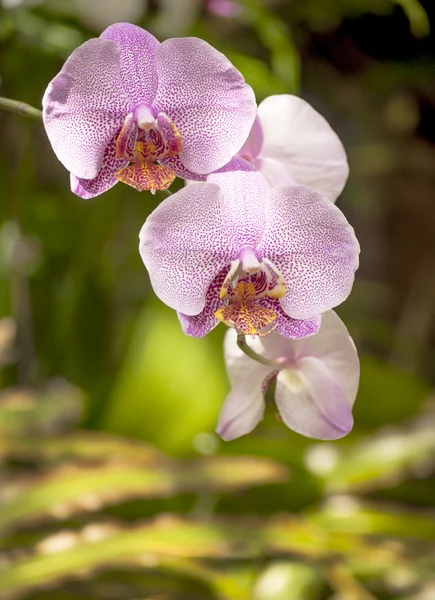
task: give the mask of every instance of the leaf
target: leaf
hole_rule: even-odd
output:
[[[402,7],[409,20],[412,32],[416,38],[429,36],[430,32],[430,22],[426,11],[419,0],[391,0],[396,4]]]
[[[152,446],[138,441],[94,431],[83,431],[77,430],[67,435],[60,437],[34,438],[27,437],[9,438],[0,438],[0,460],[9,459],[42,463],[55,464],[60,462],[71,461],[87,464],[113,463],[134,464],[154,464],[158,460],[162,460],[165,456]]]
[[[4,437],[15,438],[33,433],[44,434],[52,433],[71,426],[77,422],[81,416],[82,402],[82,393],[63,379],[54,379],[37,392],[26,388],[13,388],[2,390],[0,394],[0,439]]]
[[[416,411],[429,394],[431,388],[425,381],[418,377],[396,369],[384,361],[371,356],[363,356],[361,360],[361,380],[356,403],[354,409],[355,422],[361,426],[365,426],[371,430],[375,427],[414,415]]]
[[[192,449],[192,440],[196,434],[215,428],[220,407],[226,395],[227,385],[222,359],[216,360],[217,353],[213,345],[213,333],[206,338],[197,340],[183,334],[175,312],[156,301],[149,303],[138,320],[133,340],[116,384],[104,422],[104,428],[111,432],[143,438],[170,453],[181,452]]]
[[[402,509],[396,506],[384,505],[380,503],[364,503],[355,498],[348,496],[338,496],[330,500],[323,509],[316,513],[310,513],[310,522],[318,525],[331,533],[366,535],[374,535],[388,537],[397,537],[435,542],[435,516],[431,511],[421,512]]]
[[[435,438],[434,434],[435,420],[433,416],[423,415],[412,423],[407,425],[386,427],[350,447],[344,447],[341,455],[331,469],[325,473],[325,480],[326,490],[330,492],[345,491],[355,491],[366,492],[381,488],[391,487],[401,481],[418,477],[420,473],[427,475],[435,470]]]
[[[92,523],[80,531],[64,530],[41,541],[30,555],[4,554],[0,569],[0,594],[2,598],[16,597],[25,593],[31,588],[46,588],[77,577],[89,577],[96,571],[110,568],[137,567],[143,570],[157,568],[189,573],[210,583],[219,591],[219,597],[226,600],[251,600],[250,590],[252,579],[251,571],[241,569],[220,571],[209,563],[196,563],[197,559],[234,559],[245,559],[251,561],[279,553],[284,556],[297,554],[305,557],[330,561],[331,553],[367,563],[367,557],[383,559],[383,568],[397,567],[397,553],[390,548],[387,555],[380,545],[370,546],[352,534],[332,533],[307,519],[284,516],[268,520],[249,518],[225,518],[201,520],[184,519],[173,516],[163,516],[146,523],[123,528],[112,523]],[[315,571],[307,578],[303,577],[305,584],[315,587]],[[293,581],[295,591],[297,581],[294,574],[286,573],[286,582]]]
[[[74,465],[61,465],[46,474],[18,480],[2,489],[0,499],[0,530],[8,530],[33,520],[64,519],[76,513],[97,511],[106,505],[116,504],[135,498],[156,498],[169,497],[183,492],[218,491],[231,491],[286,480],[288,476],[288,469],[270,460],[247,457],[206,457],[192,461],[157,460],[152,464],[135,465],[115,464],[95,467]]]
[[[292,38],[292,33],[284,20],[262,6],[262,3],[257,0],[240,0],[243,7],[243,17],[246,22],[253,27],[263,44],[271,52],[271,60],[273,73],[286,87],[286,93],[290,93],[297,94],[300,86],[300,72],[299,55]]]
[[[280,560],[269,565],[260,575],[255,585],[253,595],[253,600],[296,600],[305,600],[308,598],[318,598],[322,588],[322,582],[319,570],[317,567],[301,562]]]
[[[171,564],[171,559],[177,558],[176,568],[183,569],[183,560],[202,557],[245,557],[258,556],[260,551],[258,536],[249,535],[250,530],[246,528],[242,529],[231,523],[212,523],[190,522],[175,518],[166,517],[129,529],[121,529],[109,524],[91,525],[79,532],[64,531],[45,540],[39,544],[35,554],[7,567],[0,567],[0,593],[2,598],[13,592],[14,596],[34,587],[46,587],[67,578],[88,575],[97,569],[108,566],[137,565],[143,568]]]

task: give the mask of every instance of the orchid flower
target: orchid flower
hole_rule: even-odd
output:
[[[166,190],[176,176],[202,181],[205,175],[225,165],[245,142],[255,117],[256,106],[253,91],[227,58],[204,41],[196,38],[173,38],[160,43],[147,31],[126,22],[109,26],[98,38],[89,40],[75,50],[49,85],[43,99],[43,115],[45,128],[55,154],[71,174],[71,190],[83,198],[94,197],[109,189],[119,180],[139,190]]]
[[[265,335],[274,329],[285,337],[298,338],[316,333],[320,324],[320,314],[343,302],[350,292],[358,264],[359,246],[352,229],[339,209],[314,191],[304,186],[282,187],[271,190],[263,177],[252,165],[241,159],[234,159],[232,164],[209,176],[206,182],[187,186],[166,200],[149,216],[140,233],[140,252],[155,292],[162,301],[177,311],[184,332],[195,337],[204,336],[221,321],[246,335]]]
[[[349,433],[353,425],[352,408],[357,394],[360,368],[356,348],[344,324],[334,311],[328,311],[323,315],[320,330],[316,335],[302,340],[290,340],[273,333],[268,336],[248,340],[249,349],[267,358],[268,366],[260,364],[245,354],[237,345],[237,333],[233,330],[227,331],[224,343],[224,355],[231,388],[220,415],[217,432],[224,440],[231,440],[251,432],[263,417],[265,408],[265,393],[271,382],[276,379],[275,400],[282,421],[291,429],[308,437],[326,440],[338,439]]]
[[[347,180],[349,171],[345,150],[340,140],[325,119],[304,100],[293,95],[275,95],[267,98],[259,104],[256,118],[246,143],[238,154],[258,168],[272,187],[283,185],[305,185],[334,202],[340,194]]]

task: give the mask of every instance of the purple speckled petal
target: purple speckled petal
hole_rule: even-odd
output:
[[[358,263],[359,246],[353,230],[337,207],[310,189],[303,186],[289,188],[275,188],[269,195],[268,220],[263,238],[258,248],[259,253],[270,260],[283,275],[286,287],[286,294],[280,301],[284,312],[296,319],[311,319],[344,301],[350,293]]]
[[[171,168],[175,172],[177,176],[188,181],[206,181],[207,176],[194,173],[185,168],[181,162],[178,156],[171,156],[166,158],[159,161],[161,165]]]
[[[118,181],[115,175],[116,170],[124,167],[129,163],[124,159],[118,159],[116,156],[116,143],[118,131],[106,148],[104,156],[103,164],[96,178],[90,179],[77,178],[74,174],[70,174],[71,186],[71,191],[84,199],[89,199],[97,196],[108,190],[115,185]]]
[[[349,433],[353,425],[352,410],[340,385],[331,375],[327,368],[320,360],[310,357],[298,359],[296,367],[282,370],[277,377],[275,396],[277,406],[284,423],[291,429],[308,437],[326,440],[332,440],[340,438]]]
[[[80,178],[93,179],[97,176],[102,165],[105,151],[108,144],[123,123],[124,119],[130,108],[129,100],[125,93],[120,74],[120,47],[110,40],[91,39],[75,50],[67,60],[59,74],[49,84],[43,98],[43,116],[45,128],[54,151],[58,158],[69,171]]]
[[[276,312],[277,316],[277,325],[273,332],[287,338],[296,339],[301,339],[316,334],[319,330],[321,323],[321,316],[318,316],[312,319],[300,320],[289,317],[282,309],[279,301],[280,300],[268,297],[264,297],[257,302],[261,304],[267,308]]]
[[[174,38],[164,41],[157,49],[158,90],[153,106],[160,112],[166,113],[176,125],[182,136],[183,148],[180,154],[181,161],[188,170],[201,174],[207,174],[225,165],[240,149],[248,136],[256,114],[255,96],[252,90],[245,82],[243,77],[225,56],[204,41],[196,38]]]
[[[179,191],[166,200],[149,216],[140,233],[140,252],[145,265],[148,270],[153,288],[157,296],[169,306],[186,315],[197,315],[203,310],[207,291],[211,283],[220,271],[232,261],[233,241],[229,235],[222,216],[223,194],[216,184],[196,183]]]
[[[121,49],[120,68],[122,81],[132,103],[136,104],[142,102],[151,104],[157,92],[158,81],[156,61],[157,48],[160,44],[158,40],[148,32],[138,26],[128,23],[117,23],[110,26],[101,34],[100,38],[116,42]]]
[[[263,176],[248,162],[238,157],[234,157],[230,162],[219,170],[207,176],[207,182],[218,184],[224,195],[225,201],[222,208],[227,227],[228,235],[232,236],[236,245],[240,248],[245,245],[251,245],[255,247],[259,242],[263,234],[266,222],[266,203],[270,190]]]
[[[298,184],[306,185],[332,201],[336,200],[345,185],[349,171],[345,150],[339,138],[324,118],[305,101],[298,97],[284,94],[271,96],[262,101],[258,108],[258,118],[261,124],[263,135],[262,147],[258,157],[260,161],[258,167],[272,186],[287,185],[282,175],[287,174],[289,179]]]
[[[180,313],[177,314],[184,333],[193,337],[199,338],[205,336],[221,322],[215,316],[215,312],[227,302],[219,298],[219,294],[230,267],[229,263],[226,267],[224,267],[210,285],[207,291],[205,305],[204,309],[199,314],[191,316]]]

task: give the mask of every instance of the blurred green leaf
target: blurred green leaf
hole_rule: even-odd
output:
[[[134,498],[155,498],[168,497],[182,492],[223,491],[233,492],[237,490],[285,480],[288,476],[288,470],[274,461],[249,457],[205,457],[200,459],[187,461],[161,460],[139,466],[128,464],[99,465],[95,467],[70,464],[58,467],[45,474],[16,480],[0,492],[0,529],[11,529],[30,521],[42,519],[64,519],[76,513],[97,511],[106,505],[115,504]]]
[[[81,416],[83,399],[82,392],[62,379],[54,379],[42,387],[36,392],[26,388],[20,388],[6,389],[0,392],[0,436],[5,440],[31,434],[49,434],[68,428],[77,422]]]
[[[361,375],[360,386],[354,409],[355,422],[362,426],[370,428],[402,419],[414,414],[429,395],[431,388],[422,378],[402,371],[382,360],[373,356],[362,355],[361,360]]]
[[[231,556],[246,557],[259,555],[260,549],[258,537],[248,528],[240,529],[236,524],[189,522],[174,518],[165,517],[144,525],[137,525],[129,529],[124,529],[108,524],[100,524],[90,525],[80,532],[64,531],[45,540],[39,544],[34,555],[6,566],[0,566],[0,594],[18,595],[32,587],[45,587],[78,574],[83,576],[103,567],[126,564],[147,567],[163,566],[176,557],[175,569],[183,569],[183,560],[204,557],[226,557]]]
[[[416,38],[428,36],[430,32],[430,23],[426,11],[419,0],[391,0],[396,4],[402,7],[409,20],[412,32]]]
[[[242,17],[255,31],[264,45],[271,52],[271,60],[272,70],[275,76],[280,79],[287,88],[285,92],[296,94],[299,92],[300,82],[300,73],[299,54],[293,42],[292,33],[285,21],[271,11],[267,9],[257,0],[240,0],[244,10]]]
[[[388,537],[400,537],[435,542],[435,515],[432,511],[423,512],[411,511],[398,506],[378,503],[365,503],[356,498],[349,496],[338,496],[328,501],[323,509],[310,513],[310,522],[320,525],[331,533],[340,533],[383,536]]]
[[[105,420],[105,428],[110,431],[145,438],[162,449],[170,452],[192,450],[192,441],[195,434],[215,428],[219,411],[226,394],[228,386],[221,356],[217,360],[217,354],[213,345],[213,336],[196,340],[184,334],[173,310],[154,300],[147,306],[138,320],[131,345],[112,395]]]
[[[253,596],[253,600],[296,600],[306,600],[309,598],[318,598],[322,588],[322,579],[318,568],[305,563],[292,561],[285,561],[281,560],[273,563],[266,568],[259,577],[255,585]]]
[[[365,492],[379,488],[390,487],[400,481],[417,477],[422,473],[427,475],[435,470],[435,438],[434,434],[435,420],[433,416],[422,415],[414,423],[401,426],[389,426],[364,439],[352,446],[344,447],[336,462],[334,461],[331,468],[326,470],[325,475],[326,490],[332,492],[360,491]]]

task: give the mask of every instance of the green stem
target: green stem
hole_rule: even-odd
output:
[[[172,192],[171,191],[167,189],[168,190],[161,190],[160,192],[163,196],[168,197],[172,195]]]
[[[35,119],[40,120],[42,119],[42,111],[27,104],[23,102],[14,100],[8,98],[0,97],[0,109],[12,112],[24,116]]]
[[[256,352],[247,344],[245,335],[241,334],[238,334],[237,339],[237,344],[240,349],[246,355],[258,363],[276,368],[282,368],[282,367],[286,359],[273,359],[265,357],[261,355]]]

